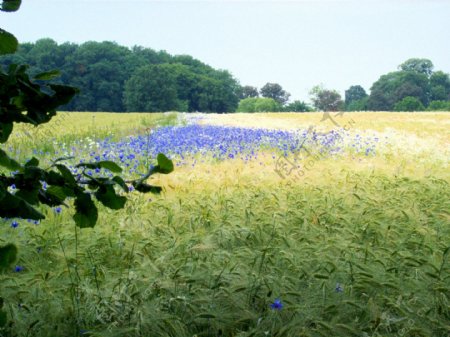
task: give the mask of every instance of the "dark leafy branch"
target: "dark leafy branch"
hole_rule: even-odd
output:
[[[151,168],[141,179],[126,181],[119,175],[123,172],[120,166],[110,161],[102,161],[90,163],[81,163],[76,166],[83,169],[83,174],[75,176],[64,163],[73,157],[57,158],[49,167],[43,168],[37,158],[33,158],[22,164],[9,156],[4,150],[0,148],[0,218],[20,218],[38,220],[45,218],[39,209],[43,206],[52,207],[62,205],[69,207],[72,201],[75,211],[73,218],[79,228],[94,227],[98,218],[98,210],[95,200],[106,207],[116,210],[124,207],[127,199],[123,194],[129,192],[128,184],[132,185],[139,192],[161,192],[161,187],[149,185],[144,182],[155,173],[167,174],[173,171],[173,163],[163,153],[157,156],[157,165]],[[50,121],[56,114],[57,108],[69,102],[78,93],[78,89],[70,86],[54,84],[50,81],[59,76],[58,70],[38,74],[31,78],[27,72],[29,66],[13,64],[6,70],[0,68],[0,144],[6,143],[12,133],[15,123],[24,123],[36,126]],[[17,249],[12,243],[0,247],[0,272],[7,270],[16,259]],[[14,53],[17,49],[17,39],[10,33],[0,29],[0,55]],[[11,12],[19,10],[21,0],[0,0],[0,11]],[[91,176],[84,172],[89,169],[102,169],[117,174],[113,177]],[[2,309],[3,301],[0,297],[0,330],[6,323],[6,314]]]

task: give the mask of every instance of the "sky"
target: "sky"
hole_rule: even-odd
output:
[[[229,70],[242,85],[251,85],[260,88],[267,82],[278,83],[291,94],[291,100],[298,99],[308,101],[310,88],[320,84],[329,89],[338,90],[342,95],[352,85],[362,85],[368,92],[372,84],[382,75],[396,70],[399,64],[412,57],[427,58],[433,62],[435,69],[450,73],[450,0],[367,0],[239,1],[211,0],[207,1],[93,0],[22,0],[20,11],[13,13],[0,13],[0,27],[14,33],[20,42],[32,42],[48,36],[58,42],[115,41],[120,45],[131,46],[138,45],[158,50],[165,50],[171,54],[188,54],[216,68]]]

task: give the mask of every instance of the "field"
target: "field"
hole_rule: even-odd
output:
[[[44,160],[70,155],[86,160],[110,159],[120,163],[130,177],[140,176],[159,151],[167,154],[176,164],[175,172],[152,179],[165,188],[160,195],[131,192],[126,207],[118,212],[102,208],[97,227],[79,230],[71,219],[71,208],[44,209],[47,219],[39,223],[12,219],[2,219],[0,242],[13,242],[18,246],[20,255],[15,269],[1,275],[1,295],[9,316],[14,322],[3,336],[275,336],[450,337],[450,113],[372,113],[318,114],[148,114],[60,113],[50,124],[31,130],[18,127],[5,148],[22,161],[36,156]]]

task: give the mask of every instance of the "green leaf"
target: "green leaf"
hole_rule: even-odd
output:
[[[0,55],[9,54],[15,53],[18,47],[18,42],[14,35],[13,35],[6,31],[2,29],[0,29]]]
[[[129,192],[129,189],[127,185],[123,179],[119,176],[115,176],[111,179],[118,185],[126,192]]]
[[[126,202],[126,197],[120,196],[118,196],[115,192],[114,187],[110,185],[103,185],[95,194],[96,198],[105,206],[111,209],[117,210],[123,208]]]
[[[35,167],[39,166],[39,160],[34,157],[25,163],[25,167],[26,167],[37,166]]]
[[[13,171],[15,170],[19,170],[23,167],[20,164],[13,159],[8,156],[5,151],[4,151],[0,149],[0,166],[2,166],[8,169]]]
[[[63,201],[67,198],[68,194],[73,194],[71,190],[60,186],[49,186],[45,192],[50,195]],[[70,195],[73,196],[75,195]]]
[[[65,166],[61,164],[56,165],[57,168],[63,177],[65,181],[69,186],[73,186],[77,184],[75,179],[70,170]]]
[[[6,312],[5,312],[2,310],[0,310],[0,328],[2,328],[6,326],[7,322],[7,316]]]
[[[162,188],[158,186],[155,186],[143,183],[139,183],[133,182],[133,185],[136,190],[143,193],[152,193],[159,194],[162,190]]]
[[[90,194],[85,193],[81,192],[78,192],[74,203],[76,211],[75,215],[73,217],[77,226],[81,228],[93,228],[98,220],[98,211],[96,206],[92,200]]]
[[[0,143],[5,143],[8,139],[13,129],[13,123],[2,123],[4,122],[0,123]]]
[[[17,247],[12,244],[8,244],[4,246],[0,246],[0,271],[3,271],[8,269],[15,262],[17,255]]]
[[[38,74],[33,78],[36,80],[51,80],[60,76],[60,71],[58,70],[50,70],[52,71],[45,72]]]
[[[44,215],[39,212],[35,209],[25,200],[17,196],[18,191],[15,196],[8,192],[6,192],[4,196],[0,201],[0,217],[9,218],[20,218],[38,220],[45,219]]]
[[[172,161],[165,156],[164,154],[160,153],[157,156],[157,160],[159,169],[158,172],[163,174],[167,174],[172,172],[174,170],[174,166]]]
[[[112,172],[116,173],[120,173],[122,172],[122,168],[114,162],[110,161],[101,161],[97,163],[99,163],[101,168],[104,168],[109,170]]]
[[[98,161],[100,162],[90,163],[81,163],[75,166],[78,167],[84,167],[90,169],[104,168],[109,170],[112,172],[117,173],[121,173],[122,171],[121,167],[115,163],[111,161]]]
[[[21,0],[3,0],[0,7],[0,10],[7,12],[13,12],[18,10],[21,4]]]

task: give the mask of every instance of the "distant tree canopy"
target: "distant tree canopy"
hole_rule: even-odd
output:
[[[309,112],[313,111],[313,108],[311,107],[306,103],[302,101],[296,100],[284,106],[283,111],[288,112]]]
[[[283,108],[281,104],[275,100],[271,98],[248,97],[240,101],[238,107],[237,112],[277,112],[282,111]]]
[[[0,59],[0,65],[5,66],[11,63],[25,63],[31,65],[29,73],[34,74],[60,68],[62,75],[59,82],[79,87],[81,93],[63,108],[69,111],[110,111],[114,112],[129,111],[164,111],[169,110],[215,112],[230,112],[236,110],[241,90],[239,83],[229,72],[215,69],[187,55],[173,56],[164,51],[157,51],[141,47],[126,48],[113,42],[87,42],[80,45],[68,43],[58,44],[50,39],[41,39],[34,43],[23,43],[16,54],[5,56]]]
[[[290,95],[289,93],[282,89],[281,85],[277,83],[267,83],[260,89],[260,93],[262,97],[269,98],[273,99],[282,105],[286,104],[288,102]]]
[[[399,70],[404,71],[410,71],[423,74],[429,77],[432,74],[434,66],[432,62],[430,60],[426,59],[415,58],[411,58],[406,61],[400,65],[398,66]]]
[[[441,71],[432,72],[434,67],[430,60],[413,58],[406,61],[399,66],[400,70],[383,75],[372,85],[370,95],[367,101],[367,110],[389,111],[403,109],[407,106],[414,106],[416,110],[419,108],[423,110],[431,106],[438,106],[435,104],[431,104],[435,101],[450,101],[450,79],[449,75]]]
[[[354,85],[349,88],[349,89],[345,91],[345,107],[347,111],[358,111],[365,110],[365,107],[368,95],[367,94],[363,87],[359,85]]]
[[[343,102],[340,94],[336,90],[332,90],[326,89],[321,85],[316,85],[318,86],[313,87],[310,92],[311,100],[315,108],[320,111],[337,111],[342,110],[344,106],[344,102]]]
[[[259,97],[259,93],[257,88],[252,86],[247,85],[242,87],[240,95],[240,99],[242,99],[254,97]]]
[[[293,111],[300,112],[313,110],[305,102],[297,101],[288,104],[290,95],[277,83],[267,83],[260,89],[250,85],[242,86],[228,71],[215,69],[188,55],[180,55],[174,56],[164,51],[158,51],[138,46],[131,48],[124,47],[112,42],[87,42],[79,45],[71,43],[58,44],[54,40],[46,38],[35,42],[21,44],[17,53],[0,57],[0,67],[6,68],[11,63],[30,64],[28,72],[31,76],[54,69],[60,69],[62,75],[56,83],[78,87],[81,92],[70,102],[61,108],[68,111],[155,112],[161,111],[214,112],[222,113],[247,110],[256,111]],[[391,111],[403,109],[407,106],[429,110],[450,110],[450,75],[442,71],[434,71],[434,64],[429,59],[411,58],[398,66],[398,70],[383,75],[371,86],[369,96],[361,85],[352,85],[345,93],[345,102],[337,91],[315,86],[310,93],[313,107],[317,110],[335,111],[344,109],[348,111]],[[273,100],[276,104],[269,100],[258,100],[260,97]]]

